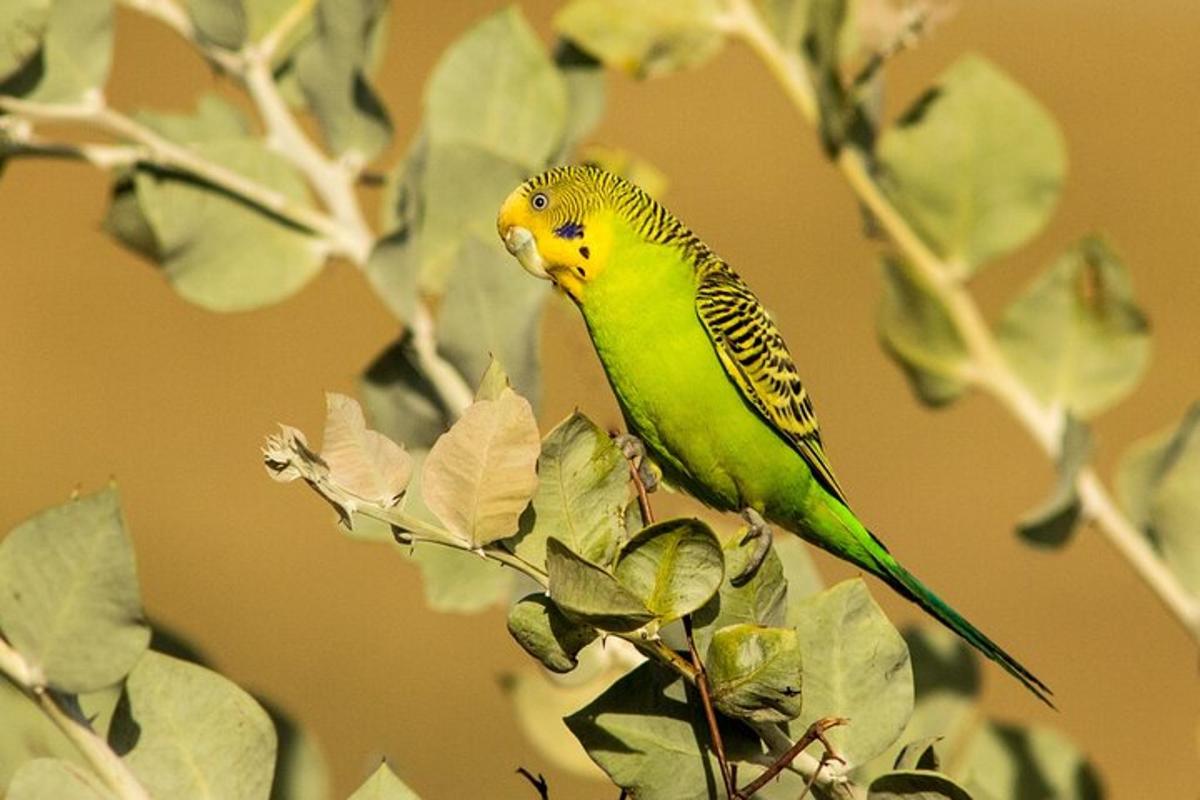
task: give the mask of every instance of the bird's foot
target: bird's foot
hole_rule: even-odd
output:
[[[744,567],[735,575],[730,578],[731,582],[734,586],[741,586],[751,579],[765,560],[770,550],[773,538],[772,530],[761,514],[752,508],[747,508],[742,511],[742,515],[748,526],[739,544],[744,545],[752,541],[755,545]]]
[[[637,471],[638,478],[647,493],[652,493],[658,488],[659,478],[657,472],[651,465],[645,454],[645,447],[641,440],[631,434],[617,434],[612,437],[614,443],[623,454],[627,461],[633,464]]]

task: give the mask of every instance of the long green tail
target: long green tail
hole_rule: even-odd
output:
[[[1054,705],[1048,697],[1054,693],[1043,682],[968,621],[901,565],[886,550],[880,554],[872,554],[879,570],[871,570],[900,594],[915,603],[983,654],[1000,665],[1011,675],[1018,680],[1041,700],[1054,709]]]

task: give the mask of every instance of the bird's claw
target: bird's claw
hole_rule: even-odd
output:
[[[752,578],[765,560],[770,550],[773,538],[771,528],[759,513],[750,507],[741,512],[748,526],[739,544],[744,545],[753,540],[755,545],[745,564],[739,572],[729,579],[734,586],[742,586]]]

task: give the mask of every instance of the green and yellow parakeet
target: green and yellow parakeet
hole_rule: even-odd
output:
[[[551,168],[515,189],[500,209],[497,228],[508,249],[529,273],[557,284],[578,306],[631,433],[640,439],[666,479],[716,509],[742,512],[753,522],[770,521],[878,577],[997,663],[1048,704],[1049,688],[912,575],[854,515],[825,455],[813,407],[780,333],[751,290],[731,268],[666,209],[635,185],[593,166]]]

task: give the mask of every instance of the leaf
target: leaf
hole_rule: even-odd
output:
[[[729,716],[760,722],[783,722],[798,716],[801,711],[801,653],[796,632],[789,628],[765,627],[752,624],[739,624],[721,628],[714,634],[707,654],[706,665],[714,703],[721,712]]]
[[[803,48],[810,70],[820,116],[820,126],[823,143],[829,153],[836,153],[847,136],[850,124],[850,112],[847,92],[841,76],[841,41],[848,17],[846,0],[809,0],[807,22]]]
[[[333,153],[360,163],[371,160],[390,142],[392,125],[381,100],[367,81],[369,47],[386,9],[384,0],[320,0],[315,10],[313,35],[300,47],[295,57],[296,75],[307,102],[321,127],[325,139]]]
[[[1024,515],[1017,525],[1017,531],[1028,543],[1042,547],[1060,547],[1065,545],[1078,524],[1081,510],[1081,505],[1076,488],[1077,477],[1090,458],[1092,450],[1091,434],[1089,428],[1069,413],[1065,421],[1057,464],[1057,479],[1050,496],[1037,507]]]
[[[246,12],[242,0],[187,0],[187,11],[200,40],[228,50],[239,50],[245,42],[247,34],[247,21]]]
[[[766,557],[747,581],[736,587],[729,578],[740,575],[758,545],[755,539],[742,544],[735,544],[725,552],[726,571],[718,593],[693,615],[695,644],[702,655],[707,653],[711,637],[717,630],[740,623],[751,623],[762,626],[778,627],[786,622],[788,599],[792,590],[784,577],[783,566],[776,545],[769,550]],[[735,535],[734,542],[741,538]]]
[[[294,10],[297,0],[241,0],[245,8],[247,22],[248,38],[252,41],[259,41],[270,31],[278,26],[282,18]],[[295,43],[308,36],[312,31],[311,14],[305,14],[301,21],[284,41],[276,59],[280,60],[286,57]]]
[[[697,67],[711,58],[722,46],[724,37],[719,24],[722,8],[718,0],[659,0],[649,3],[638,0],[572,0],[556,16],[554,24],[557,31],[609,66],[642,78],[666,74],[681,69]]]
[[[668,520],[645,528],[633,536],[622,548],[615,569],[616,578],[637,597],[664,624],[702,607],[718,590],[724,577],[724,562],[720,542],[710,527],[697,518]]]
[[[758,6],[768,28],[785,51],[798,53],[809,27],[809,11],[812,0],[760,0]]]
[[[450,430],[435,443],[423,465],[422,490],[425,503],[453,534],[474,548],[513,534],[517,529],[519,516],[537,489],[536,463],[540,445],[536,422],[528,401],[508,389],[495,400],[484,400],[472,404]]]
[[[350,796],[349,800],[420,800],[418,795],[410,788],[396,775],[385,760],[366,781]]]
[[[475,554],[437,545],[417,545],[410,556],[421,569],[426,606],[435,612],[466,614],[477,613],[509,600],[513,584],[513,573],[495,562]]]
[[[935,87],[921,96],[879,140],[878,151],[882,172],[881,185],[900,211],[939,256],[951,262],[965,275],[973,273],[984,263],[1014,250],[1043,228],[1058,200],[1066,168],[1065,146],[1054,120],[1027,91],[980,56],[971,55],[961,58],[939,77]]]
[[[566,120],[567,94],[563,81],[521,11],[514,6],[495,13],[470,29],[444,52],[429,79],[425,91],[425,122],[430,139],[435,145],[447,143],[470,145],[535,171],[544,166],[558,146]]]
[[[0,69],[0,77],[9,72],[0,87],[0,93],[18,96],[34,101],[69,104],[96,100],[108,76],[112,48],[113,0],[52,0],[48,17],[45,21],[39,48],[14,71]],[[18,51],[27,51],[30,45],[27,33],[15,35],[14,42]],[[0,17],[0,26],[7,20]],[[31,19],[36,26],[36,14]]]
[[[511,384],[504,369],[496,359],[492,358],[477,387],[474,399],[478,401],[483,400],[496,400],[501,396],[505,389],[512,389]]]
[[[630,494],[628,466],[624,457],[606,433],[580,412],[575,412],[551,431],[542,442],[538,466],[538,489],[529,507],[521,517],[519,533],[512,541],[512,548],[517,555],[535,565],[545,564],[546,542],[552,535],[585,559],[597,563],[611,563],[618,542],[624,532],[622,513]]]
[[[412,475],[412,460],[402,447],[377,431],[367,429],[362,409],[353,398],[334,393],[326,393],[327,412],[321,457],[329,467],[329,479],[353,498],[388,508],[396,504],[408,485]]]
[[[853,722],[826,734],[837,751],[851,765],[860,764],[883,752],[902,733],[913,709],[912,669],[906,644],[867,591],[861,578],[842,582],[802,603],[796,626],[801,650],[804,654],[804,706],[802,715],[790,727],[797,733],[819,718],[833,716],[850,718]]]
[[[559,41],[554,52],[554,62],[563,81],[567,98],[567,110],[565,116],[565,127],[556,160],[563,160],[576,145],[590,134],[599,122],[605,109],[606,95],[603,65],[597,60],[570,41],[565,39]]]
[[[128,674],[147,647],[151,633],[143,621],[133,550],[124,527],[116,490],[108,489],[48,510],[17,526],[0,544],[0,631],[52,688],[65,692],[82,693],[112,685]]]
[[[655,662],[647,662],[613,684],[604,694],[565,719],[568,728],[614,782],[640,800],[685,800],[718,796],[721,779],[718,764],[714,757],[698,699],[685,692],[683,682],[672,672]],[[757,739],[743,726],[729,725],[727,720],[720,720],[722,737],[729,759],[739,760],[761,752]]]
[[[332,796],[330,771],[324,755],[309,729],[301,725],[276,707],[260,699],[274,726],[278,744],[271,788],[270,800],[327,800]]]
[[[922,771],[897,771],[880,776],[872,782],[868,791],[868,800],[972,800],[971,795],[947,777],[936,772]]]
[[[790,626],[794,626],[804,600],[825,589],[825,585],[817,570],[808,547],[800,538],[789,533],[782,536],[776,536],[772,544],[772,548],[780,559],[787,586],[788,609],[786,623]]]
[[[1103,241],[1091,236],[1078,243],[1036,280],[1005,314],[998,331],[999,341],[1012,366],[1045,404],[1064,407],[1084,420],[1116,404],[1134,388],[1147,366],[1150,349],[1149,324],[1134,302],[1127,269]]]
[[[913,770],[936,771],[940,768],[940,759],[934,747],[943,737],[931,736],[911,742],[902,747],[893,765],[896,770]]]
[[[982,798],[1054,798],[1058,800],[1100,800],[1103,794],[1099,780],[1093,768],[1073,744],[1056,731],[1040,726],[1023,727],[992,722],[984,725],[965,750],[961,781],[975,795]]]
[[[639,629],[655,616],[634,594],[609,573],[582,558],[556,539],[552,538],[546,544],[546,567],[549,577],[549,596],[569,617],[607,631],[624,632]]]
[[[164,136],[180,143],[192,145],[204,142],[217,142],[229,139],[241,139],[253,135],[251,123],[242,110],[219,95],[207,93],[199,95],[194,113],[175,113],[141,109],[134,115],[136,120]]]
[[[1121,460],[1116,483],[1121,503],[1130,516],[1130,521],[1144,532],[1168,566],[1190,592],[1200,596],[1200,403],[1195,403],[1188,411],[1177,430],[1161,432],[1136,443]]]
[[[6,797],[10,800],[45,800],[50,797],[56,800],[112,800],[115,796],[96,778],[85,769],[70,762],[54,758],[35,758],[22,765],[7,788]]]
[[[8,0],[0,9],[0,85],[26,64],[39,50],[49,21],[51,10],[51,0]]]
[[[361,378],[359,389],[373,425],[394,441],[403,442],[414,450],[429,449],[451,423],[450,414],[442,404],[437,391],[421,369],[412,341],[411,334],[406,333],[376,358]]]
[[[152,796],[186,800],[190,798],[266,798],[270,791],[276,755],[276,738],[271,720],[254,699],[227,679],[205,668],[151,651],[142,658],[126,681],[126,695],[113,721],[108,740]]]
[[[884,258],[882,265],[884,292],[877,320],[877,329],[882,346],[904,371],[919,399],[930,406],[942,406],[958,398],[967,388],[965,373],[968,360],[965,347],[954,324],[938,299],[924,286],[918,283],[914,274],[894,256]]]
[[[546,669],[558,673],[567,673],[578,665],[577,654],[598,635],[594,629],[574,623],[565,617],[555,604],[544,594],[536,593],[525,597],[512,606],[508,614],[507,627],[510,633],[526,652],[539,660]]]

